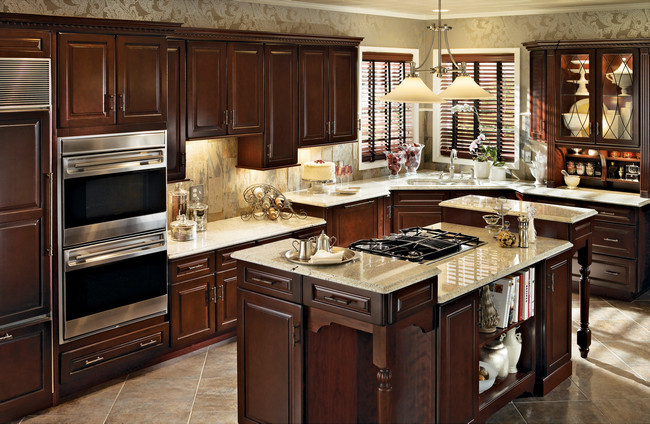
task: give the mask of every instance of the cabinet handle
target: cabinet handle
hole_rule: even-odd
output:
[[[331,122],[329,121],[327,121],[326,124],[326,134],[329,135],[330,135],[331,131],[330,130],[331,126]]]
[[[85,365],[90,365],[104,360],[104,357],[100,356],[98,356],[98,357],[92,360],[85,360]]]
[[[604,241],[612,242],[614,243],[618,243],[619,241],[618,239],[606,238],[604,238]]]
[[[105,106],[104,104],[105,111],[114,111],[115,109],[114,95],[112,94],[105,94]]]
[[[200,264],[198,265],[188,266],[187,269],[189,271],[197,269],[204,267],[204,265]]]
[[[599,128],[600,126],[598,121],[597,120],[595,124],[596,128],[596,135],[597,137],[600,133],[600,129]]]
[[[293,344],[294,346],[299,343],[301,342],[300,331],[300,325],[294,325],[293,328]]]
[[[49,197],[48,201],[49,211],[49,223],[48,221],[49,229],[49,234],[48,247],[46,248],[46,252],[51,258],[54,254],[53,250],[54,228],[54,188],[53,173],[47,173],[46,176],[49,186]]]
[[[223,300],[223,290],[224,286],[222,285],[220,285],[214,289],[216,290],[215,293],[216,299],[221,300]]]
[[[551,291],[554,292],[554,273],[552,273],[550,274],[551,284]]]
[[[216,287],[212,287],[213,288],[209,289],[209,293],[210,291],[212,294],[210,297],[209,301],[216,304]],[[208,294],[206,291],[206,306],[208,302],[207,296],[208,298]]]
[[[607,270],[605,270],[604,273],[610,275],[614,276],[618,276],[621,274],[618,272]]]
[[[349,208],[353,208],[355,207],[374,203],[374,200],[369,200],[371,201],[361,202],[363,203],[350,204],[344,205],[344,208],[348,209]]]
[[[606,216],[615,216],[616,214],[612,212],[606,212],[602,211],[598,213],[601,215]]]
[[[5,335],[1,337],[0,336],[0,341],[7,341],[13,339],[13,335],[9,334],[10,333],[5,333]]]
[[[272,156],[272,144],[270,143],[268,144],[267,145],[267,156],[270,160]]]
[[[274,285],[276,282],[253,277],[254,278],[250,278],[250,282],[260,283],[268,285]]]
[[[336,133],[336,121],[333,121],[333,129],[332,134],[335,135]]]
[[[148,346],[153,345],[157,343],[157,340],[153,339],[148,342],[142,342],[140,343],[140,347],[143,348]]]
[[[389,205],[387,207],[387,218],[392,218],[392,207],[393,206]]]
[[[231,126],[234,127],[235,118],[235,114],[236,112],[237,111],[233,110],[231,111],[230,112],[230,116]]]
[[[223,125],[225,128],[228,124],[228,110],[224,110],[224,118]]]
[[[323,299],[346,305],[348,305],[353,302],[351,300],[343,299],[332,296],[325,296]]]

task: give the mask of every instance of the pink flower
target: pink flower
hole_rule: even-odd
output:
[[[477,150],[479,146],[478,139],[476,139],[470,144],[469,149],[472,153],[473,152]]]

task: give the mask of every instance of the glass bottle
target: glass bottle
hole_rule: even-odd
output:
[[[190,204],[189,208],[193,219],[196,223],[196,227],[197,231],[201,232],[207,230],[207,215],[208,205],[201,202],[198,196],[198,194],[193,192],[192,195],[192,201]]]
[[[180,215],[187,215],[188,192],[182,188],[181,183],[176,183],[174,190],[170,195],[171,199],[171,215],[172,220],[176,220]]]

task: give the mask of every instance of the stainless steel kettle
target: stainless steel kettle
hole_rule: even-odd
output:
[[[331,253],[331,248],[336,242],[336,237],[332,236],[333,237],[328,237],[323,230],[319,236],[310,238],[315,240],[316,247],[316,251],[320,250],[324,250]]]

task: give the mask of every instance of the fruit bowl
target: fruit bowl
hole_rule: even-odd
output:
[[[491,225],[497,224],[500,218],[499,215],[493,214],[489,214],[487,215],[483,215],[483,218],[486,223],[486,224]]]
[[[492,365],[482,361],[479,361],[479,366],[484,368],[488,374],[488,378],[484,381],[479,380],[479,393],[482,393],[490,388],[494,385],[495,380],[497,376],[497,372]]]

